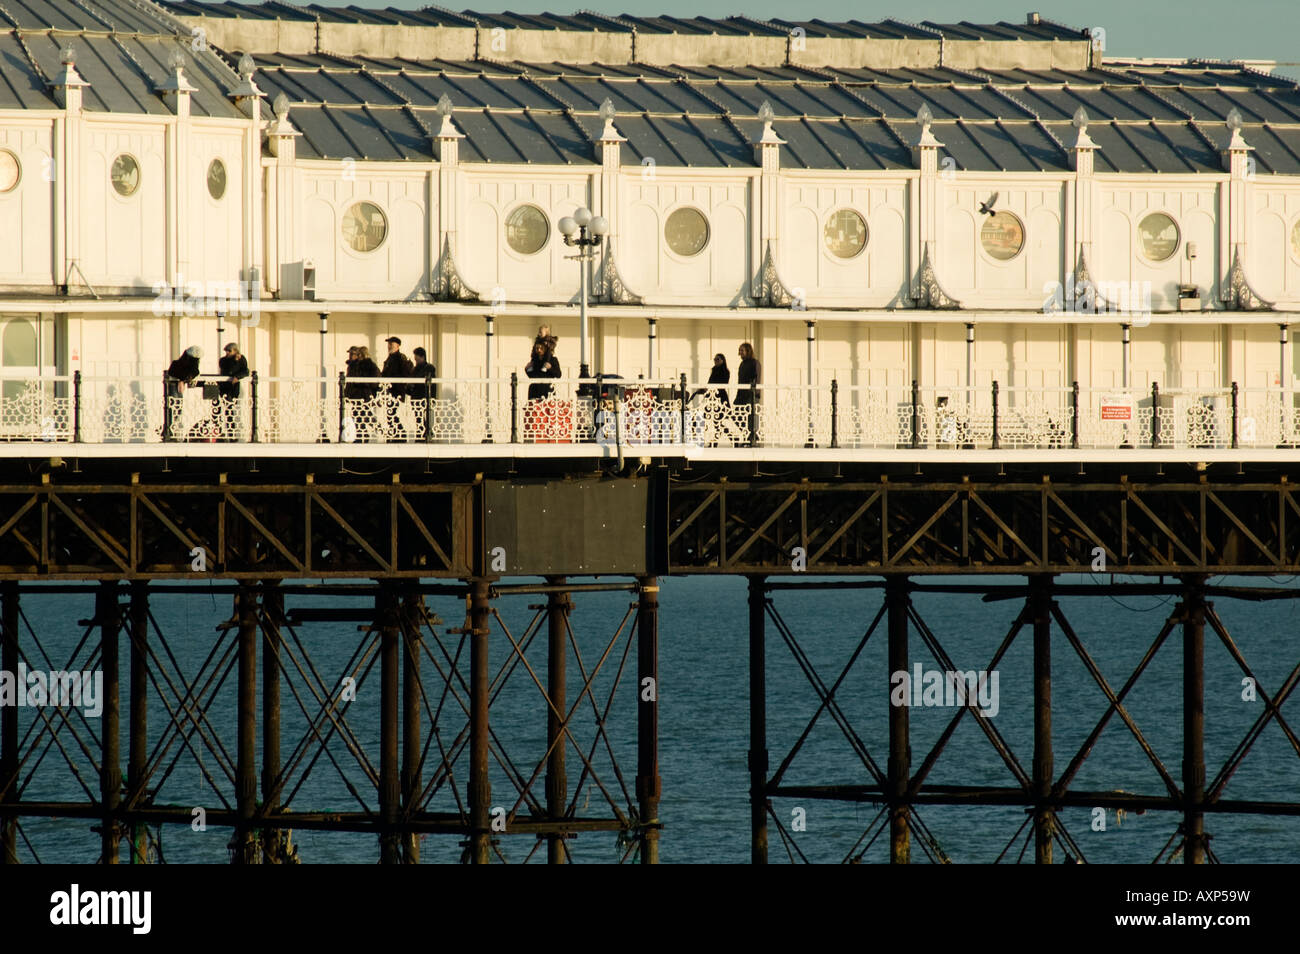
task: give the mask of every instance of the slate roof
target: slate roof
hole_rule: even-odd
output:
[[[236,117],[241,115],[225,94],[238,81],[234,71],[211,50],[192,50],[190,30],[163,9],[152,4],[130,0],[3,0],[0,4],[0,108],[58,109],[48,83],[60,72],[60,50],[70,44],[76,53],[76,70],[89,85],[83,95],[84,108],[91,111],[166,114],[172,112],[156,91],[168,76],[167,59],[176,48],[186,56],[185,76],[196,89],[191,95],[191,112],[198,116]]]
[[[317,4],[210,2],[203,0],[167,0],[166,5],[180,15],[311,21],[338,23],[407,25],[581,31],[598,30],[663,35],[786,36],[796,27],[804,28],[806,37],[854,37],[894,39],[1013,40],[1079,40],[1086,31],[1043,19],[1038,24],[975,24],[967,22],[940,24],[929,21],[917,24],[889,18],[881,22],[763,19],[736,15],[724,18],[623,15],[614,16],[585,11],[570,15],[550,14],[488,13],[468,10],[457,12],[431,5],[418,10],[329,6]]]
[[[289,117],[305,135],[298,155],[324,158],[429,159],[429,137],[439,122],[433,107],[444,93],[454,104],[453,120],[463,134],[461,161],[591,164],[602,125],[596,112],[605,97],[616,107],[615,126],[625,138],[623,162],[634,166],[648,156],[659,166],[754,166],[752,143],[762,132],[755,114],[765,100],[775,110],[774,132],[788,143],[782,149],[783,167],[882,170],[911,168],[910,146],[920,133],[914,117],[924,102],[935,116],[933,131],[960,170],[1064,172],[1070,168],[1067,146],[1075,141],[1072,117],[1081,105],[1087,112],[1098,172],[1222,172],[1219,152],[1227,143],[1226,115],[1237,108],[1260,173],[1300,174],[1300,85],[1235,66],[1192,63],[1182,67],[1114,64],[1088,71],[869,70],[796,67],[721,67],[424,61],[331,55],[258,55],[257,83],[271,96],[283,90],[293,106]]]

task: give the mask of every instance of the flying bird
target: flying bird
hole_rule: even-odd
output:
[[[994,215],[993,207],[999,196],[999,192],[994,192],[986,201],[979,204],[979,212],[990,216]]]

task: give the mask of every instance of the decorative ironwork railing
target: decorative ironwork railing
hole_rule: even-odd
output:
[[[0,376],[0,441],[97,443],[213,442],[284,443],[598,444],[634,448],[650,445],[689,445],[714,448],[787,447],[906,449],[982,449],[1229,448],[1300,447],[1300,393],[1285,389],[1160,389],[1115,389],[1006,387],[866,386],[724,386],[685,379],[629,380],[603,376],[589,379],[385,378],[309,378],[249,376],[234,391],[224,379],[203,375],[185,387],[167,378],[96,377],[77,374],[34,379]]]

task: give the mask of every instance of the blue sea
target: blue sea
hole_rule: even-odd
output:
[[[660,681],[661,860],[669,864],[749,861],[747,584],[739,577],[661,579]],[[377,811],[379,672],[377,643],[355,623],[308,623],[288,633],[282,680],[282,757],[288,764],[320,710],[313,667],[332,693],[350,672],[357,684],[345,717],[349,732],[335,731],[324,748],[312,744],[285,789],[294,811]],[[575,593],[568,678],[573,733],[591,767],[570,746],[568,790],[579,817],[610,817],[609,796],[624,812],[635,803],[637,686],[632,593]],[[209,685],[203,697],[204,733],[162,741],[180,672],[187,681],[234,649],[235,631],[217,628],[233,616],[232,597],[196,585],[191,595],[155,594],[151,606],[171,654],[154,641],[170,674],[150,686],[150,749],[166,746],[154,778],[157,803],[209,809],[234,806],[235,671]],[[772,604],[823,683],[834,685],[838,707],[881,773],[886,767],[889,688],[883,620],[846,673],[844,668],[882,605],[881,589],[774,591]],[[516,788],[536,773],[532,798],[544,803],[545,727],[546,627],[536,608],[546,597],[517,595],[498,598],[491,645],[492,678],[521,646],[527,666],[517,660],[493,703],[492,805],[526,818],[531,803]],[[888,861],[878,804],[782,798],[773,801],[770,861]],[[1119,692],[1176,604],[1176,596],[1058,597],[1062,610],[1112,688]],[[912,861],[1033,861],[1033,846],[1024,808],[921,805]],[[445,630],[464,625],[464,600],[432,595],[427,604],[443,621],[423,660],[425,781],[466,726],[468,694],[454,677],[451,693],[437,668],[468,678],[469,646]],[[1062,810],[1059,820],[1088,863],[1144,863],[1171,857],[1181,816],[1168,812],[1125,813],[1081,806]],[[985,602],[977,595],[916,593],[914,605],[958,669],[985,670],[1016,617],[1020,600]],[[1300,660],[1296,601],[1249,602],[1217,597],[1215,608],[1267,695],[1276,691]],[[1218,636],[1206,626],[1205,745],[1209,784],[1265,708]],[[1171,778],[1182,784],[1181,626],[1167,639],[1124,703]],[[31,668],[85,668],[98,640],[74,624],[93,613],[93,596],[24,594],[23,610],[45,653],[24,627],[21,643]],[[1053,626],[1054,761],[1059,776],[1108,706],[1106,698],[1060,630]],[[819,698],[772,621],[766,629],[769,759],[774,772],[817,712]],[[24,798],[81,801],[97,791],[98,725],[66,710],[86,748],[63,729],[57,746],[42,738],[40,765],[23,767]],[[1212,852],[1223,862],[1293,862],[1300,859],[1300,818],[1211,813],[1205,820]],[[1076,776],[1072,790],[1166,794],[1160,775],[1121,719],[1114,716]],[[1025,626],[998,665],[998,712],[989,719],[1027,775],[1033,771],[1032,630]],[[1276,722],[1268,724],[1223,791],[1223,799],[1300,801],[1300,758]],[[871,784],[864,758],[824,710],[785,772],[786,785]],[[928,783],[1014,787],[1015,776],[968,712],[930,772]],[[100,851],[92,820],[23,818],[20,858],[50,862],[95,862]],[[151,829],[167,862],[226,862],[230,828],[166,825]],[[292,841],[303,863],[373,863],[379,854],[375,835],[296,830]],[[953,716],[951,707],[911,708],[913,770],[919,767]],[[582,833],[568,843],[575,863],[612,863],[628,854],[614,832]],[[468,783],[468,747],[427,803],[430,811],[456,811]],[[499,852],[508,862],[545,861],[546,848],[532,835],[503,833],[496,839]],[[455,862],[462,853],[459,835],[427,835],[420,840],[422,862]],[[287,607],[365,607],[366,598],[288,596]],[[127,640],[122,637],[122,772],[127,756]],[[910,656],[927,670],[942,669],[913,629]],[[1268,585],[1300,591],[1300,582],[1218,578],[1212,584]],[[1283,717],[1300,730],[1299,692],[1282,706]],[[591,696],[581,697],[582,669],[595,674]],[[1108,578],[1060,578],[1101,588]],[[20,730],[25,736],[35,715],[22,708]]]

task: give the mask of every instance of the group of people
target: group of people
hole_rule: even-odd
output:
[[[728,416],[740,419],[751,441],[755,435],[756,386],[760,383],[761,367],[757,360],[751,343],[746,342],[739,345],[738,356],[741,360],[737,370],[737,382],[739,386],[734,403],[737,410],[733,415],[727,412],[732,405],[727,388],[721,387],[714,389],[720,406],[715,407],[715,428],[725,428]],[[711,385],[730,385],[731,373],[724,354],[719,353],[714,356],[714,364],[707,383]],[[700,388],[692,394],[691,399],[708,392],[709,388]],[[711,443],[716,446],[716,437]]]
[[[215,430],[217,441],[230,442],[238,440],[237,433],[239,429],[237,405],[241,392],[241,381],[250,375],[247,359],[240,351],[237,342],[226,343],[218,363],[218,375],[215,381],[216,393],[210,397],[222,399],[214,402],[210,426]],[[191,387],[201,375],[200,364],[204,350],[198,346],[190,346],[170,364],[167,373],[167,398],[181,398],[187,387]],[[169,419],[164,437],[168,440],[176,439]],[[176,409],[169,399],[167,408],[167,417]],[[210,425],[195,424],[204,428]]]
[[[384,341],[388,352],[382,368],[378,366],[365,345],[349,347],[344,378],[355,379],[412,378],[424,379],[417,382],[384,384],[380,381],[345,381],[344,398],[350,401],[369,401],[379,394],[381,387],[394,399],[387,404],[387,432],[389,442],[405,441],[408,436],[399,416],[403,404],[409,399],[422,403],[437,398],[437,385],[428,380],[436,376],[436,367],[428,362],[426,350],[422,347],[413,348],[413,361],[401,352],[401,338],[392,335]]]

